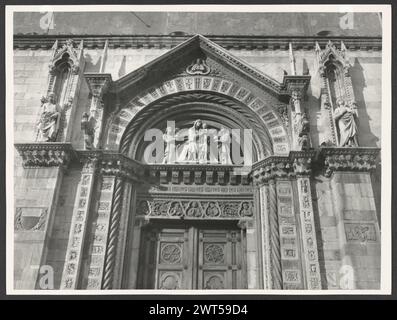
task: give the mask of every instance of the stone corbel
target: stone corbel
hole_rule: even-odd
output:
[[[321,148],[319,156],[319,161],[324,167],[324,172],[326,177],[330,177],[335,171],[347,171],[368,172],[373,170],[376,168],[378,161],[378,157],[380,150],[379,148],[341,148],[332,147],[328,148]]]
[[[252,174],[253,181],[255,185],[260,185],[265,184],[272,180],[276,178],[284,178],[288,177],[293,173],[291,165],[288,157],[272,157],[267,158],[260,162],[254,165],[254,168]]]
[[[49,142],[45,143],[18,143],[14,145],[20,155],[22,159],[22,163],[24,168],[51,167],[59,166],[63,167],[67,167],[71,160],[76,156],[71,144],[65,143],[56,143]]]
[[[100,139],[102,131],[103,125],[103,115],[104,111],[103,102],[103,98],[112,83],[112,79],[110,74],[92,73],[85,73],[85,77],[89,87],[91,95],[91,101],[89,109],[89,116],[93,123],[92,124],[93,137],[92,148],[96,149],[100,148]]]

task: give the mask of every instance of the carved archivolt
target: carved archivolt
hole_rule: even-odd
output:
[[[267,143],[268,154],[287,154],[289,150],[289,139],[286,128],[277,111],[272,109],[272,103],[257,96],[252,92],[239,84],[221,78],[209,76],[193,76],[189,77],[179,77],[162,83],[157,86],[146,91],[133,99],[111,119],[107,126],[108,130],[107,135],[106,148],[114,148],[120,145],[122,152],[126,150],[125,142],[133,130],[133,126],[141,126],[144,119],[155,112],[159,114],[166,104],[170,104],[170,99],[179,99],[175,94],[180,93],[191,94],[191,102],[204,97],[202,92],[199,97],[195,97],[195,91],[205,91],[207,96],[213,97],[213,102],[224,106],[224,101],[233,102],[231,108],[238,111],[245,119],[253,124],[255,130],[269,130],[261,138],[268,140],[266,136],[270,136],[272,140],[271,145]],[[174,106],[178,101],[173,102]],[[168,97],[167,101],[163,98]],[[130,121],[133,125],[129,126]]]

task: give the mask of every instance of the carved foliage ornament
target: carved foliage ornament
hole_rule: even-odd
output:
[[[173,217],[196,218],[230,218],[237,219],[243,217],[249,217],[253,216],[253,205],[252,201],[200,201],[196,200],[188,201],[180,200],[182,201],[156,200],[141,200],[138,204],[138,215],[157,217]]]

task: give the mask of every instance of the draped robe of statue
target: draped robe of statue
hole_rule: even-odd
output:
[[[206,124],[203,124],[203,128],[199,130],[199,135],[198,140],[199,138],[198,149],[198,157],[199,163],[207,163],[208,145],[208,135],[207,133],[208,131],[206,127]]]
[[[232,161],[230,155],[230,149],[231,139],[229,130],[225,128],[222,128],[219,132],[219,142],[221,143],[219,155],[220,164],[232,164]]]
[[[196,163],[198,158],[198,143],[199,131],[202,125],[201,120],[196,120],[191,128],[189,128],[188,133],[187,135],[188,139],[186,143],[182,145],[182,149],[178,157],[178,162],[187,162]]]
[[[349,146],[353,147],[358,146],[357,139],[357,125],[356,120],[358,115],[356,109],[352,107],[348,106],[343,102],[338,102],[337,107],[334,111],[334,118],[336,122],[339,129],[339,134],[340,138],[339,147]]]
[[[165,134],[163,135],[163,139],[166,145],[164,153],[164,156],[163,163],[173,164],[176,160],[176,151],[175,140],[175,136],[172,132],[172,128],[168,127]]]
[[[38,130],[38,134],[37,141],[42,142],[51,142],[56,141],[57,134],[59,130],[60,121],[61,113],[61,108],[56,104],[54,95],[50,95],[48,101],[43,103],[42,108],[41,115],[37,126]]]

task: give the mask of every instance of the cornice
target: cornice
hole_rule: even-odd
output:
[[[195,35],[180,36],[160,35],[110,35],[106,36],[90,35],[40,35],[18,34],[14,36],[14,48],[21,49],[50,49],[56,40],[63,42],[68,39],[72,39],[76,41],[84,40],[84,48],[90,49],[103,48],[107,39],[109,49],[118,48],[161,48],[170,49]],[[207,38],[226,49],[247,50],[288,50],[288,46],[291,41],[294,50],[314,50],[316,41],[321,46],[325,46],[330,39],[333,43],[343,41],[348,50],[382,50],[382,41],[381,37],[321,37],[259,36],[228,36],[206,35]]]
[[[107,175],[114,175],[140,182],[148,180],[176,184],[180,183],[211,184],[216,183],[221,184],[249,184],[252,178],[255,184],[262,184],[276,178],[283,178],[305,176],[310,175],[314,164],[325,172],[325,176],[330,177],[334,171],[346,171],[369,172],[377,167],[380,148],[369,148],[361,147],[355,148],[323,147],[318,150],[291,151],[288,156],[270,156],[253,164],[250,175],[246,168],[240,166],[206,165],[158,164],[152,165],[139,162],[128,157],[121,153],[102,150],[75,150],[70,143],[46,142],[48,143],[17,143],[13,145],[21,156],[23,167],[27,168],[50,167],[66,167],[73,161],[78,161],[85,164],[92,162],[98,163],[101,173]]]

